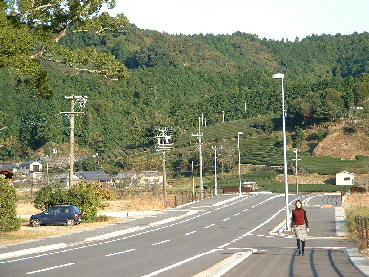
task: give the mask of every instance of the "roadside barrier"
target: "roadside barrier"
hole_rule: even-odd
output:
[[[195,202],[196,201],[201,200],[201,193],[199,192],[195,192],[194,194],[191,192],[182,192],[180,193],[175,195],[175,206],[178,206],[186,204],[191,202]],[[215,195],[214,190],[207,189],[204,189],[203,194],[203,199],[210,198],[208,197],[212,197]]]
[[[355,216],[355,221],[357,230],[360,237],[362,239],[366,241],[366,246],[368,249],[369,245],[369,233],[368,218],[366,217],[359,216]]]

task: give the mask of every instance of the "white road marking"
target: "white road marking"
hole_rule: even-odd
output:
[[[108,239],[114,237],[123,235],[138,231],[140,230],[140,227],[134,227],[127,229],[114,232],[113,232],[98,236],[86,238],[84,241],[88,242],[91,241],[101,240]]]
[[[109,254],[108,254],[104,256],[108,257],[121,254],[127,253],[137,250],[135,249],[130,249],[125,251]]]
[[[229,220],[231,218],[225,218],[227,219],[223,219],[223,222]]]
[[[185,236],[187,236],[191,234],[198,232],[196,231],[191,231],[193,232],[186,233]]]
[[[204,227],[205,229],[215,226],[215,224],[210,224],[212,225],[207,225],[209,226]]]
[[[74,263],[69,263],[67,264],[61,265],[47,268],[35,271],[27,272],[26,274],[30,275],[33,274],[41,272],[43,272],[59,268],[64,267],[70,266],[76,264]]]
[[[166,240],[152,244],[153,246],[162,244],[172,241],[170,240]]]
[[[282,208],[274,214],[268,219],[262,223],[255,227],[251,230],[234,240],[233,240],[230,242],[220,246],[217,248],[224,248],[233,243],[247,236],[252,234],[252,233],[260,228],[269,222],[285,209],[286,208]],[[273,198],[269,198],[268,200],[272,199]]]
[[[218,202],[212,205],[212,206],[216,207],[214,206],[221,206],[228,203],[229,202],[235,201],[236,200],[244,196],[239,197],[241,196],[237,196],[235,197],[234,197]]]
[[[222,276],[231,269],[240,263],[258,250],[254,249],[248,250],[250,251],[244,252],[236,253],[227,258],[211,267],[193,276],[194,277],[215,277]]]
[[[214,249],[207,252],[203,253],[197,255],[184,260],[169,266],[156,271],[141,277],[148,277],[155,276],[161,273],[169,270],[196,259],[206,255],[211,254],[217,251],[218,251],[222,249]]]

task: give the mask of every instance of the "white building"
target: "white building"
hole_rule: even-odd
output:
[[[36,172],[42,172],[42,164],[36,161],[28,161],[21,163],[19,166],[19,170],[25,174],[30,174]]]
[[[336,174],[336,185],[353,185],[354,183],[354,173],[351,173],[346,171],[342,171],[342,172]]]

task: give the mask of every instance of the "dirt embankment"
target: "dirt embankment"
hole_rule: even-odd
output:
[[[349,128],[343,125],[329,131],[329,133],[324,140],[317,145],[314,150],[314,156],[330,156],[335,158],[348,159],[355,159],[355,156],[360,155],[364,155],[369,156],[369,140],[368,136],[365,132],[359,131],[351,132],[347,130]]]

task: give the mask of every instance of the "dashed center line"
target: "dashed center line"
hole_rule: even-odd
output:
[[[162,244],[172,241],[170,240],[166,240],[152,244],[153,246]]]
[[[113,253],[105,255],[107,257],[108,257],[112,256],[126,253],[131,252],[137,250],[135,249],[130,249],[125,251],[114,253]]]
[[[231,218],[225,218],[227,219],[223,219],[223,222],[229,220]]]
[[[205,229],[215,226],[215,224],[210,224],[212,225],[207,225],[209,226],[204,227]]]
[[[193,232],[186,233],[185,236],[187,236],[191,234],[198,232],[196,231],[191,231]]]
[[[29,275],[33,274],[47,271],[59,268],[64,267],[70,266],[76,264],[74,263],[70,263],[62,265],[61,265],[47,268],[39,270],[28,272],[25,274]]]

